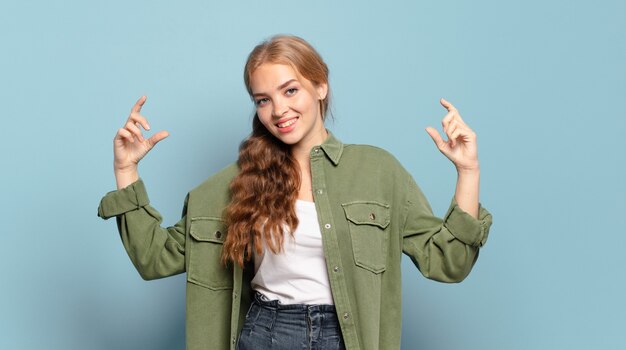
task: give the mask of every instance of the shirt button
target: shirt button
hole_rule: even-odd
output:
[[[215,233],[215,237],[219,239],[219,237],[220,239],[222,235],[221,231],[216,231]]]
[[[338,266],[334,266],[333,270],[334,272],[338,272],[339,271],[339,267]]]
[[[236,340],[236,339],[233,335],[232,339],[232,343],[235,344]]]
[[[319,153],[320,148],[319,150],[319,148],[315,148],[314,151],[314,153]]]
[[[322,189],[318,189],[317,192],[319,194],[323,194],[323,190]]]
[[[331,227],[331,225],[327,223],[328,224],[326,224],[323,226],[327,229],[330,229]]]
[[[375,220],[376,217],[374,213],[371,213],[370,212],[369,217],[371,220]]]
[[[343,314],[343,319],[346,320],[350,319],[349,318],[349,314],[350,313],[346,312]]]

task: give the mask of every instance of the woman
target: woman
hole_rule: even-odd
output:
[[[302,39],[290,36],[277,36],[257,46],[251,53],[245,66],[244,81],[256,108],[252,135],[242,143],[238,162],[217,173],[187,195],[182,219],[172,227],[162,228],[160,214],[149,205],[147,194],[137,171],[137,163],[157,143],[169,135],[163,130],[146,139],[139,128],[149,129],[148,121],[140,113],[146,97],[139,98],[125,125],[114,138],[115,172],[118,190],[107,194],[101,201],[98,215],[104,218],[116,216],[123,243],[132,261],[144,279],[155,279],[187,271],[187,348],[192,349],[399,349],[401,333],[401,253],[408,254],[425,277],[444,282],[459,282],[467,276],[487,238],[492,216],[478,203],[479,173],[475,135],[450,103],[442,99],[441,103],[448,111],[442,122],[448,141],[444,141],[434,128],[426,128],[440,151],[454,163],[458,173],[455,196],[443,220],[434,216],[426,200],[412,178],[390,154],[376,147],[343,144],[323,127],[329,101],[328,69],[316,51]]]

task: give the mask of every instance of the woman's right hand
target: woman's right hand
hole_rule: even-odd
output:
[[[157,143],[165,138],[170,134],[166,131],[159,131],[147,139],[143,137],[140,127],[148,131],[150,128],[147,119],[140,114],[141,109],[146,100],[146,96],[142,96],[134,105],[124,127],[120,128],[116,134],[114,140],[114,170],[117,182],[117,188],[122,189],[138,179],[137,164]]]

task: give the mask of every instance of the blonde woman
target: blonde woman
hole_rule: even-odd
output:
[[[118,190],[108,194],[100,201],[99,214],[102,218],[116,217],[123,243],[133,263],[143,278],[153,279],[187,272],[187,349],[399,349],[401,332],[401,254],[408,254],[425,277],[444,282],[459,282],[468,275],[488,234],[492,216],[479,204],[479,168],[475,133],[469,128],[453,105],[442,99],[441,103],[448,111],[442,122],[447,141],[433,128],[426,128],[439,150],[452,161],[458,173],[455,196],[443,220],[434,216],[427,201],[411,176],[390,153],[372,146],[342,144],[324,125],[330,101],[327,66],[314,48],[301,38],[290,36],[276,36],[260,44],[250,53],[244,71],[244,82],[256,109],[251,134],[241,145],[238,161],[209,178],[187,195],[182,219],[172,227],[162,228],[160,214],[151,206],[137,169],[138,162],[160,141],[169,135],[164,130],[145,139],[141,129],[150,130],[147,119],[140,114],[146,97],[137,100],[124,127],[118,130],[114,140],[114,167]]]

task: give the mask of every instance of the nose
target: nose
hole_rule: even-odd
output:
[[[278,98],[273,101],[273,113],[274,117],[280,118],[281,117],[288,111],[288,109],[287,105],[283,99]]]

